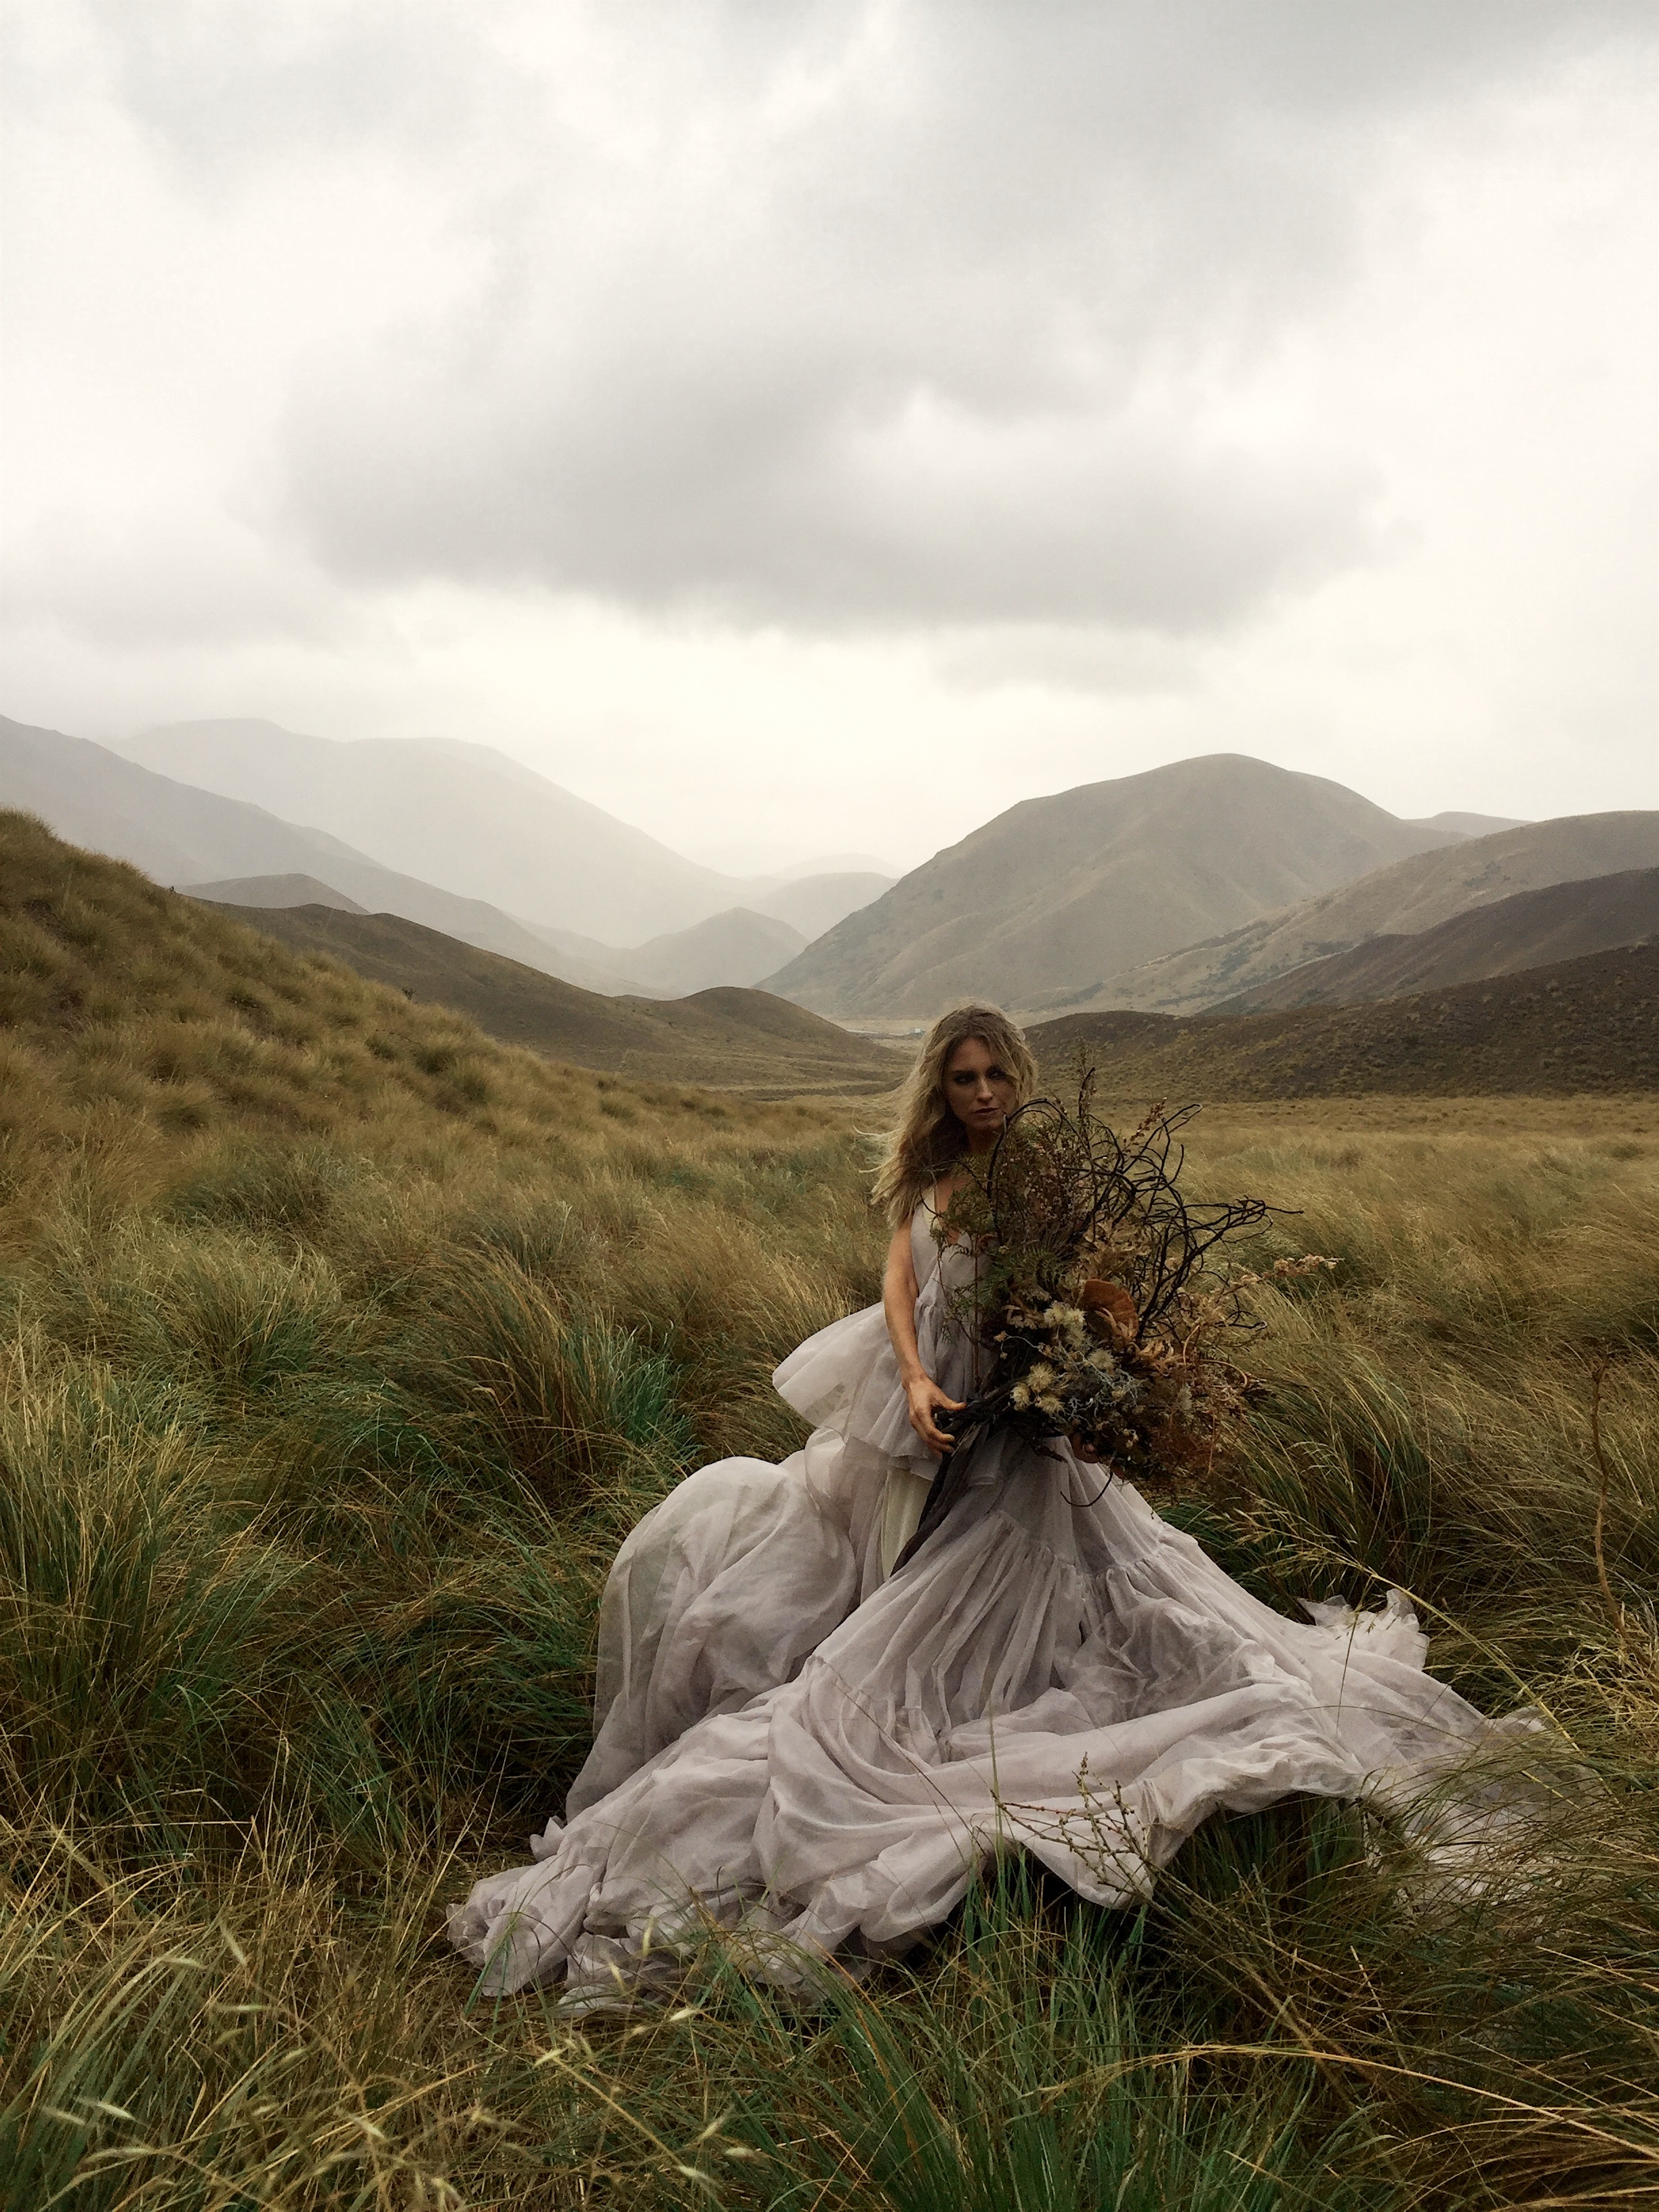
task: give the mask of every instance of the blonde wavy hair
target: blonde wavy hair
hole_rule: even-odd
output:
[[[884,1210],[891,1225],[897,1227],[967,1148],[967,1132],[950,1108],[944,1088],[945,1073],[954,1049],[969,1039],[978,1039],[994,1054],[1015,1085],[1017,1105],[1031,1097],[1037,1079],[1036,1063],[1020,1030],[1000,1008],[971,1001],[950,1010],[933,1024],[900,1094],[896,1122],[887,1137],[873,1180],[872,1203]]]

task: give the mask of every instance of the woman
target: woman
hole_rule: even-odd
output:
[[[1291,1622],[1252,1598],[1121,1480],[1104,1481],[1063,1444],[1043,1455],[1003,1431],[981,1442],[963,1495],[896,1573],[948,1441],[937,1416],[970,1395],[975,1351],[950,1316],[950,1291],[971,1277],[972,1255],[934,1233],[967,1154],[987,1152],[1036,1078],[1024,1038],[996,1008],[968,1005],[935,1024],[909,1079],[875,1189],[895,1226],[880,1305],[848,1317],[807,1340],[775,1371],[775,1387],[815,1427],[803,1450],[780,1466],[736,1459],[701,1469],[643,1518],[617,1554],[601,1611],[596,1742],[558,1820],[532,1843],[536,1863],[483,1881],[450,1917],[453,1940],[495,1990],[562,1979],[567,2006],[605,2003],[676,1972],[675,1936],[716,1922],[740,1929],[755,1971],[795,1979],[804,1954],[866,1960],[902,1948],[949,1912],[989,1855],[1018,1845],[1101,1904],[1133,1900],[1211,1810],[1254,1810],[1295,1791],[1401,1802],[1492,1734],[1477,1711],[1423,1672],[1427,1644],[1400,1593],[1376,1614],[1311,1605],[1312,1624]]]

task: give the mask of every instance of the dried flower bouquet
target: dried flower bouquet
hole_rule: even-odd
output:
[[[910,1553],[937,1525],[964,1486],[973,1438],[1000,1426],[1017,1431],[1041,1451],[1060,1437],[1138,1481],[1195,1477],[1212,1467],[1218,1437],[1241,1411],[1249,1379],[1222,1350],[1227,1338],[1252,1327],[1243,1294],[1263,1276],[1229,1266],[1218,1248],[1261,1225],[1271,1210],[1261,1199],[1195,1202],[1180,1187],[1184,1153],[1178,1133],[1198,1109],[1154,1109],[1123,1139],[1094,1112],[1095,1070],[1080,1065],[1071,1109],[1044,1097],[1018,1109],[982,1170],[972,1167],[935,1226],[935,1235],[963,1243],[976,1255],[974,1281],[952,1295],[953,1311],[982,1352],[983,1381],[962,1411],[937,1417],[959,1441],[936,1480]],[[1281,1279],[1336,1265],[1322,1255],[1278,1260],[1270,1273]]]

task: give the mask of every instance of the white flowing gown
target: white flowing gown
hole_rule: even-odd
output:
[[[562,1980],[567,2005],[606,2002],[677,1972],[676,1937],[717,1923],[738,1930],[753,1971],[788,1982],[805,1954],[867,1960],[899,1951],[947,1914],[993,1853],[1022,1847],[1091,1900],[1133,1902],[1211,1811],[1259,1809],[1296,1791],[1402,1804],[1493,1735],[1495,1724],[1424,1671],[1427,1642],[1399,1592],[1374,1613],[1316,1603],[1296,1622],[1253,1598],[1127,1486],[1057,1446],[1052,1459],[1000,1431],[977,1450],[972,1483],[945,1520],[898,1574],[887,1573],[916,1522],[936,1461],[915,1436],[880,1306],[846,1317],[805,1342],[775,1372],[776,1388],[816,1430],[782,1466],[736,1458],[697,1471],[643,1518],[619,1550],[602,1604],[594,1745],[558,1820],[532,1840],[533,1863],[486,1878],[450,1914],[451,1938],[494,1991]],[[953,1398],[968,1395],[974,1351],[948,1316],[945,1293],[970,1261],[933,1241],[925,1207],[912,1220],[919,1351],[927,1369]]]

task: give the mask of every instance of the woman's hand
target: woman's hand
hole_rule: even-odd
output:
[[[960,1410],[962,1402],[954,1401],[925,1373],[919,1373],[905,1382],[909,1419],[914,1430],[930,1449],[941,1454],[953,1449],[955,1439],[937,1427],[933,1416],[939,1409]]]
[[[1088,1464],[1101,1464],[1101,1455],[1097,1449],[1085,1442],[1079,1436],[1074,1435],[1068,1439],[1073,1455],[1079,1462]]]

